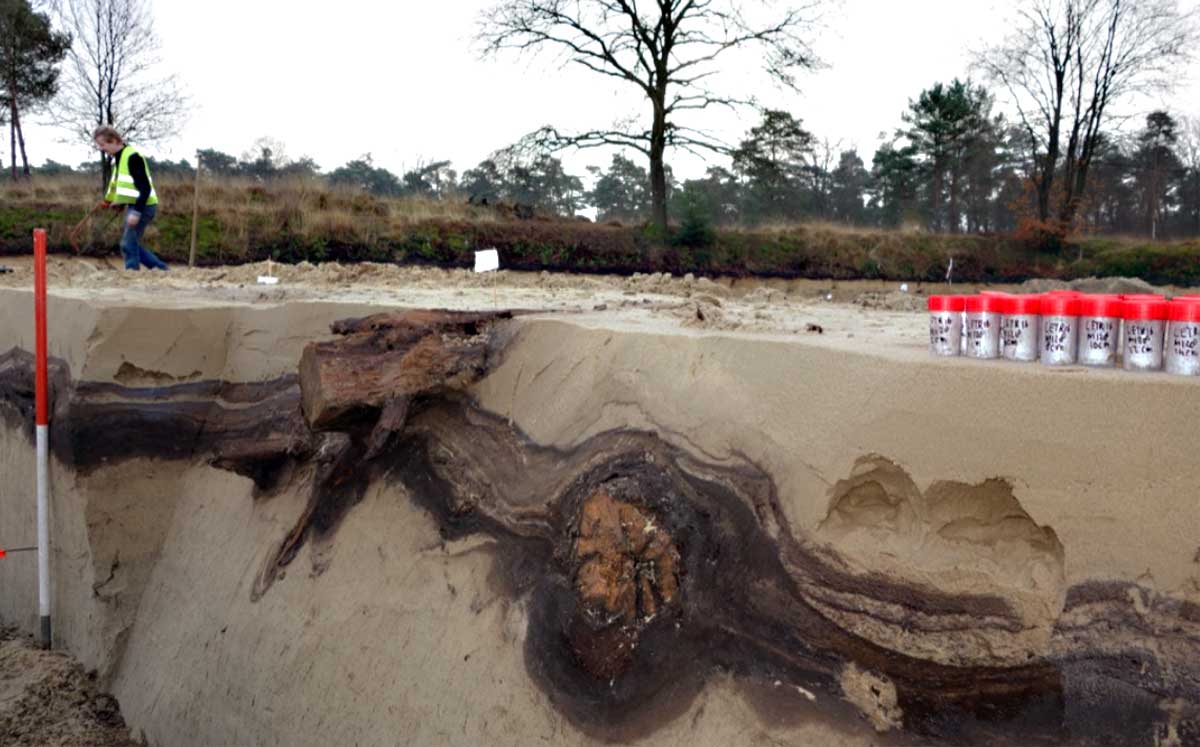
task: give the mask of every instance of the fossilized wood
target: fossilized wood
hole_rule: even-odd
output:
[[[474,382],[485,370],[488,328],[497,320],[511,318],[511,312],[482,313],[422,310],[381,314],[337,323],[332,330],[341,338],[307,345],[300,361],[300,380],[304,416],[313,431],[345,430],[357,422],[372,421],[391,403],[391,416],[383,425],[390,431],[399,430],[409,401],[417,397],[462,388]]]

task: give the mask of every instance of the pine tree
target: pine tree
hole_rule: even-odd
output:
[[[874,155],[871,179],[871,206],[880,224],[886,227],[897,227],[915,217],[919,177],[919,169],[915,155],[917,150],[911,145],[896,146],[890,142],[879,147]]]
[[[0,0],[0,101],[6,113],[10,131],[11,172],[13,180],[17,178],[16,155],[19,143],[24,175],[28,178],[31,174],[21,124],[21,112],[27,113],[52,98],[57,92],[59,71],[58,67],[68,51],[71,41],[68,35],[53,31],[47,16],[34,11],[28,0]]]
[[[615,153],[607,172],[593,169],[596,178],[588,200],[597,210],[597,220],[601,222],[614,221],[633,223],[647,219],[650,211],[649,179],[647,170],[620,154]]]
[[[870,177],[861,158],[855,150],[841,152],[838,165],[832,173],[832,203],[834,218],[840,222],[850,224],[864,224],[866,214],[864,202]]]
[[[778,110],[766,110],[761,123],[750,130],[749,135],[733,153],[733,169],[743,180],[746,205],[743,209],[743,217],[752,222],[799,218],[805,212],[806,202],[802,189],[815,141],[813,135],[805,129],[800,121],[787,112]]]
[[[1178,138],[1176,121],[1165,111],[1154,111],[1147,116],[1145,129],[1139,134],[1137,140],[1138,146],[1133,155],[1136,181],[1144,223],[1152,240],[1158,237],[1160,223],[1171,196],[1168,189],[1174,177],[1183,169],[1174,151]]]

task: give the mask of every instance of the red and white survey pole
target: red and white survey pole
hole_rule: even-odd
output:
[[[49,430],[47,324],[47,237],[44,229],[35,229],[34,234],[35,359],[36,438],[37,561],[41,648],[49,649],[51,645],[51,623],[49,553],[49,517],[48,513],[49,485]]]

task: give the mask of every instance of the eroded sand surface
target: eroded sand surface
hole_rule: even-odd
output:
[[[116,698],[98,691],[94,673],[86,673],[62,651],[38,651],[31,642],[10,629],[0,629],[0,742],[11,747],[134,747],[138,744],[131,739],[118,710]]]
[[[627,277],[503,271],[478,275],[470,271],[364,263],[352,265],[334,263],[289,265],[261,263],[213,268],[176,267],[168,273],[123,271],[115,258],[49,258],[48,283],[58,294],[106,303],[151,299],[163,307],[237,303],[266,305],[300,301],[315,301],[415,308],[521,309],[572,312],[604,311],[606,321],[645,324],[653,319],[665,328],[775,334],[816,334],[826,330],[839,339],[858,339],[850,347],[881,344],[890,348],[924,344],[925,328],[907,313],[925,310],[925,295],[937,293],[971,293],[985,287],[999,290],[1038,291],[1068,286],[1091,292],[1191,292],[1184,288],[1156,288],[1138,280],[1035,281],[1022,286],[907,283],[905,292],[897,282],[680,277],[662,273]],[[0,275],[0,288],[31,288],[32,260],[17,256],[3,261],[13,272]],[[279,285],[259,285],[256,278],[270,274],[279,278]]]
[[[612,278],[368,266],[274,266],[279,286],[255,284],[267,265],[124,275],[104,260],[52,260],[51,339],[60,391],[55,447],[56,624],[59,638],[113,689],[132,727],[155,744],[602,744],[1196,744],[1200,737],[1200,511],[1192,472],[1200,381],[927,357],[923,295],[946,287],[810,281],[733,282],[659,276]],[[329,340],[332,321],[387,311],[432,308],[529,311],[509,320],[397,337],[434,346],[487,345],[480,376],[374,409],[372,432],[303,422],[297,373],[306,345]],[[28,264],[0,280],[0,476],[16,485],[31,467],[23,389],[32,330]],[[29,627],[33,580],[24,560],[0,566],[0,618]],[[32,526],[32,504],[10,489],[0,499],[14,526]]]

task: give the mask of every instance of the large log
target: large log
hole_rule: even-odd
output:
[[[416,310],[375,315],[336,323],[332,329],[339,339],[308,344],[300,361],[300,382],[303,413],[312,431],[344,430],[378,423],[387,433],[399,430],[412,399],[444,391],[461,389],[477,380],[485,371],[489,330],[496,320],[512,318],[512,312],[481,313],[428,310]]]

